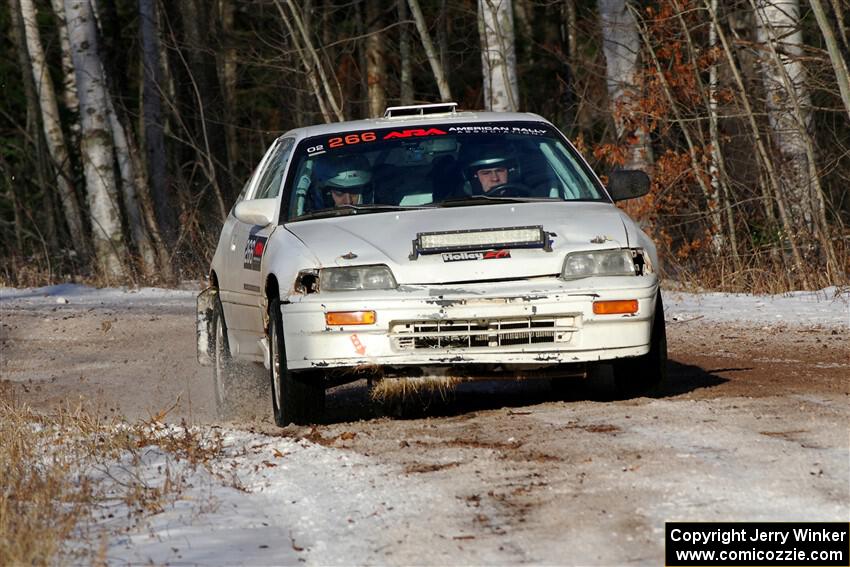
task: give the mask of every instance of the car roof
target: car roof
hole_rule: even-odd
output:
[[[290,137],[294,136],[300,139],[337,133],[398,126],[426,126],[438,123],[444,124],[456,122],[461,123],[477,122],[481,123],[500,122],[539,122],[549,125],[550,123],[539,115],[531,113],[498,112],[480,111],[459,111],[435,114],[381,118],[329,123],[309,126],[291,130],[285,133],[283,137]]]

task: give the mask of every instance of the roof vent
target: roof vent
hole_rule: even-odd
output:
[[[457,103],[453,102],[418,105],[388,107],[385,111],[384,118],[399,118],[433,115],[452,115],[456,113]]]

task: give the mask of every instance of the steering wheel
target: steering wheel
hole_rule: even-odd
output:
[[[530,197],[532,193],[530,188],[526,184],[515,182],[509,182],[494,187],[485,193],[486,196],[499,197]]]

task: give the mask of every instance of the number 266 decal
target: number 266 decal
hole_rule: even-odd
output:
[[[346,145],[350,145],[357,144],[361,142],[371,142],[376,140],[376,134],[373,132],[366,132],[362,133],[355,133],[340,137],[329,138],[328,145],[331,148],[337,148]]]

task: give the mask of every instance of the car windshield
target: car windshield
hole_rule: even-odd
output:
[[[288,220],[433,207],[525,201],[607,201],[607,197],[577,153],[552,126],[537,122],[497,122],[493,123],[444,124],[382,128],[317,136],[303,140],[296,150],[288,184]]]

